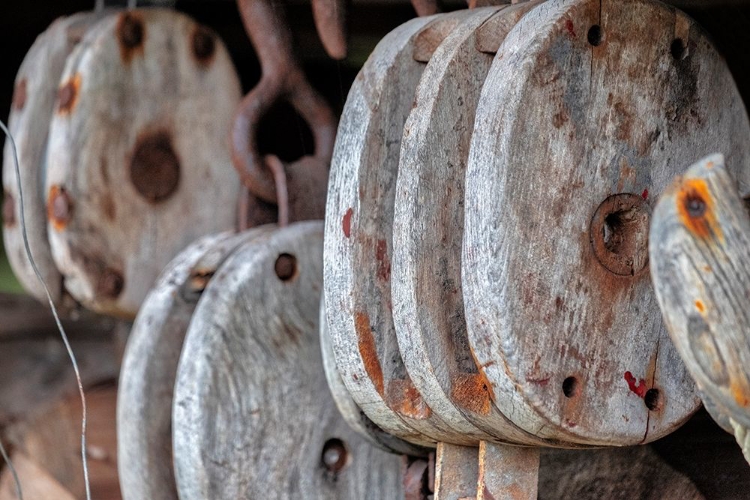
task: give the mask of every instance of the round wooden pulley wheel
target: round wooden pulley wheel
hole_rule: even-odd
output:
[[[322,298],[319,319],[320,323],[319,332],[323,365],[327,382],[333,399],[341,415],[349,426],[372,444],[390,452],[416,456],[426,456],[430,450],[404,441],[397,437],[384,431],[367,417],[352,398],[347,389],[336,366],[332,345],[325,318],[325,302]]]
[[[518,426],[540,437],[593,445],[630,445],[654,441],[679,427],[699,407],[694,384],[670,341],[663,323],[648,274],[648,234],[652,206],[669,182],[691,162],[714,150],[725,151],[740,183],[746,186],[750,176],[747,114],[728,69],[703,31],[680,11],[653,1],[603,2],[592,0],[550,0],[528,13],[507,36],[494,61],[479,99],[466,176],[465,227],[462,256],[463,293],[470,346],[492,393],[493,404]]]
[[[464,199],[463,184],[476,108],[484,81],[492,63],[493,55],[479,51],[477,41],[493,39],[498,46],[518,20],[539,2],[527,2],[499,9],[495,7],[477,9],[446,38],[430,59],[417,90],[413,109],[404,127],[394,205],[392,281],[394,323],[402,358],[415,386],[432,410],[450,425],[457,434],[480,440],[489,440],[544,445],[549,443],[517,427],[492,405],[487,382],[476,366],[468,344],[461,287],[461,253]]]
[[[162,268],[185,246],[202,235],[233,228],[235,224],[239,181],[232,167],[226,141],[234,109],[240,98],[240,84],[224,45],[213,32],[176,11],[161,9],[130,10],[107,18],[90,31],[68,59],[60,85],[50,131],[48,172],[45,184],[51,251],[70,294],[86,306],[99,312],[129,317],[134,315]]]
[[[431,52],[425,48],[435,49],[440,42],[470,11],[459,12],[415,19],[400,26],[383,38],[361,70],[349,93],[341,119],[331,168],[326,218],[325,261],[325,290],[328,324],[338,369],[352,397],[369,418],[384,430],[412,443],[433,447],[438,440],[468,444],[476,442],[466,435],[457,439],[455,432],[431,410],[410,380],[399,351],[392,318],[391,273],[393,206],[403,125],[412,107],[415,90]]]
[[[66,59],[86,31],[103,17],[104,13],[88,12],[58,19],[36,39],[23,61],[16,77],[14,94],[8,123],[8,127],[16,142],[25,208],[24,212],[28,238],[33,257],[55,303],[59,304],[63,296],[62,279],[53,260],[47,237],[47,222],[44,191],[44,181],[47,159],[47,142],[50,123],[54,110],[59,81],[64,70]],[[11,142],[6,140],[3,161],[3,239],[9,262],[16,277],[25,290],[37,298],[46,302],[47,298],[26,254],[22,235],[19,191]]]
[[[321,499],[404,498],[401,476],[402,458],[374,447],[349,428],[337,410],[326,384],[318,336],[318,319],[322,278],[322,253],[323,225],[319,222],[305,222],[277,230],[269,239],[242,245],[224,263],[212,278],[192,317],[179,364],[173,410],[174,459],[180,500],[215,498]]]
[[[119,382],[117,407],[118,465],[121,490],[125,499],[177,499],[177,493],[173,469],[171,425],[173,393],[179,359],[186,333],[195,308],[212,276],[234,249],[243,244],[261,241],[269,236],[276,226],[265,226],[238,234],[228,232],[203,237],[181,252],[165,269],[154,288],[148,295],[135,320],[126,348]]]

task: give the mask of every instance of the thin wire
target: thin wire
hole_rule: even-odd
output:
[[[86,495],[86,500],[91,500],[88,465],[86,453],[87,405],[78,364],[67,335],[62,324],[48,288],[40,272],[32,255],[28,239],[25,217],[24,202],[18,156],[15,140],[4,123],[0,120],[0,127],[7,137],[12,147],[16,178],[19,197],[22,235],[25,249],[28,258],[37,278],[43,287],[46,295],[54,318],[62,339],[71,361],[75,374],[82,406],[81,451],[82,462]]]
[[[5,461],[12,475],[13,479],[15,483],[16,493],[18,500],[23,500],[23,496],[22,491],[20,480],[17,474],[17,472],[10,459],[0,439],[0,453]]]

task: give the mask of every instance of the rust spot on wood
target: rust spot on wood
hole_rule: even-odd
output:
[[[382,281],[390,281],[391,265],[387,251],[387,242],[381,238],[377,243],[376,252],[376,258],[378,263],[377,272],[378,278]]]
[[[3,197],[3,205],[2,209],[3,221],[4,225],[8,228],[15,226],[16,222],[15,211],[15,203],[14,198],[11,193],[5,190]]]
[[[130,63],[137,54],[143,54],[146,31],[141,14],[134,12],[127,12],[120,14],[116,30],[117,37],[119,42],[121,57],[124,63]]]
[[[54,185],[50,187],[47,200],[47,216],[54,230],[61,231],[65,229],[72,215],[73,209],[73,203],[65,188],[58,185]]]
[[[353,208],[349,207],[342,220],[342,227],[345,237],[349,238],[351,234],[351,221],[353,214]]]
[[[705,311],[705,307],[702,301],[700,300],[696,300],[695,303],[696,309],[702,314],[704,314]]]
[[[702,179],[687,179],[682,184],[677,194],[676,201],[679,218],[685,227],[694,235],[705,240],[712,236],[719,241],[723,240],[723,234],[718,224],[713,208],[713,202],[706,182]]]
[[[391,380],[389,384],[387,398],[389,406],[399,414],[417,420],[422,420],[427,419],[431,416],[432,411],[423,399],[419,392],[410,380]]]
[[[741,407],[747,407],[750,403],[750,397],[744,385],[738,382],[733,378],[730,385],[730,389],[732,396],[737,404]]]
[[[568,19],[565,24],[567,32],[572,38],[576,38],[577,37],[572,20]]]
[[[625,379],[631,392],[642,398],[644,397],[648,389],[646,382],[644,379],[637,380],[630,371],[626,371],[624,375],[624,379]]]
[[[372,329],[370,325],[369,315],[365,312],[357,312],[355,315],[355,328],[358,339],[358,348],[367,373],[379,394],[384,395],[384,381],[382,369],[378,356],[376,345]]]
[[[490,386],[485,376],[481,373],[475,374],[460,374],[455,377],[451,389],[451,399],[457,403],[463,408],[479,415],[488,415],[491,407]]]
[[[205,67],[209,67],[214,58],[216,46],[216,38],[213,31],[204,26],[199,25],[194,29],[191,40],[192,53],[199,64]]]
[[[15,109],[20,111],[24,108],[27,98],[27,80],[24,78],[17,82],[16,86],[15,86],[12,100],[12,104]]]
[[[106,268],[101,274],[96,287],[98,294],[109,299],[115,299],[120,295],[124,287],[124,279],[121,272],[112,268]]]
[[[130,179],[137,192],[150,203],[159,203],[169,198],[177,189],[180,178],[180,162],[172,145],[171,134],[165,130],[159,130],[155,132],[143,134],[138,138],[130,161]]]
[[[557,129],[561,128],[568,120],[568,114],[564,111],[560,111],[553,116],[553,121],[552,119],[553,126]]]
[[[66,82],[59,88],[57,97],[58,107],[58,114],[70,114],[74,109],[78,100],[81,83],[81,75],[77,73]]]

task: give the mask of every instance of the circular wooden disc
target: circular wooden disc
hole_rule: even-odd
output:
[[[699,405],[694,386],[663,326],[648,274],[647,237],[651,206],[674,175],[695,159],[713,150],[725,150],[742,182],[748,181],[748,142],[742,139],[750,133],[746,112],[727,67],[698,26],[673,8],[652,1],[615,2],[550,0],[526,15],[509,34],[495,59],[480,97],[466,177],[466,204],[462,267],[464,297],[470,344],[477,361],[489,381],[498,408],[518,426],[541,437],[591,444],[626,445],[652,441],[679,427]]]
[[[118,464],[121,489],[125,498],[177,499],[177,493],[173,470],[171,425],[173,392],[180,353],[190,320],[203,291],[214,273],[235,248],[242,244],[261,241],[272,232],[275,226],[268,226],[237,234],[228,232],[203,237],[179,254],[167,267],[140,309],[128,340],[121,371],[118,393]]]
[[[133,317],[159,272],[183,247],[202,235],[234,227],[239,181],[231,165],[226,139],[234,110],[240,98],[239,81],[223,43],[210,31],[180,13],[157,8],[124,12],[100,22],[69,57],[62,78],[50,132],[48,173],[45,186],[50,224],[49,237],[54,258],[70,293],[87,307],[107,313]]]
[[[340,123],[331,169],[326,217],[325,262],[325,289],[328,322],[338,368],[352,397],[369,418],[386,431],[416,444],[433,446],[436,441],[456,441],[455,434],[448,425],[433,413],[409,379],[399,352],[391,312],[391,268],[393,205],[403,125],[413,104],[414,93],[425,66],[414,58],[417,38],[425,29],[436,35],[448,33],[469,11],[411,20],[388,34],[378,45],[360,72],[349,93]],[[461,443],[471,444],[473,439],[465,436]]]
[[[322,274],[322,224],[318,222],[298,223],[279,230],[266,242],[243,245],[226,261],[209,283],[193,315],[178,368],[173,418],[175,468],[179,495],[182,500],[214,498],[289,498],[312,499],[403,498],[400,457],[375,448],[352,431],[338,413],[325,380],[317,333]],[[332,460],[328,467],[323,466],[326,459]]]
[[[53,260],[47,237],[47,223],[43,182],[45,173],[48,131],[55,104],[59,81],[64,69],[66,59],[85,31],[104,15],[97,13],[81,13],[58,19],[36,39],[23,61],[16,76],[14,95],[8,122],[8,127],[16,142],[25,206],[25,218],[29,243],[36,263],[54,301],[59,304],[62,297],[62,278]],[[3,218],[3,240],[8,259],[15,275],[26,291],[45,302],[47,297],[27,257],[23,242],[21,226],[20,201],[12,149],[10,141],[6,140],[3,161],[3,181],[4,195]]]
[[[400,156],[393,229],[393,318],[403,360],[415,386],[432,410],[450,425],[458,434],[484,440],[496,440],[530,444],[547,444],[543,440],[518,428],[492,405],[486,381],[477,368],[468,344],[461,287],[461,247],[463,231],[464,178],[476,108],[482,86],[493,59],[493,55],[477,51],[477,38],[481,28],[493,25],[498,45],[518,20],[536,4],[523,3],[499,11],[495,8],[477,9],[447,37],[431,58],[417,90],[414,107],[405,125]]]

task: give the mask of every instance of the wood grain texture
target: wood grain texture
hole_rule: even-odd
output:
[[[477,489],[477,500],[492,500],[500,498],[506,498],[516,500],[533,500],[537,498],[539,470],[540,462],[540,448],[516,447],[482,441],[479,447],[479,473]]]
[[[8,120],[8,127],[16,142],[25,204],[25,217],[29,243],[36,263],[54,301],[59,305],[63,296],[62,279],[53,260],[47,237],[47,224],[44,185],[47,157],[48,133],[57,95],[58,85],[65,66],[66,58],[80,40],[81,33],[101,18],[104,14],[80,13],[71,16],[58,19],[36,39],[23,61],[16,76],[13,102]],[[7,256],[14,273],[24,289],[37,298],[46,302],[46,295],[28,260],[22,238],[20,204],[12,147],[6,138],[3,159],[4,218],[3,231],[3,240]]]
[[[326,322],[325,311],[325,301],[322,297],[319,319],[319,332],[323,365],[329,388],[334,401],[341,415],[349,426],[372,444],[390,452],[420,457],[426,457],[430,450],[405,441],[384,431],[371,420],[357,405],[349,393],[336,366],[333,348]]]
[[[178,363],[184,340],[192,315],[204,289],[217,269],[236,247],[242,244],[261,240],[272,232],[275,226],[267,226],[237,234],[228,232],[203,237],[179,254],[165,269],[154,288],[147,297],[137,316],[127,345],[120,377],[117,406],[118,458],[121,488],[125,499],[178,499],[173,470],[171,422],[173,395]]]
[[[415,103],[405,125],[401,148],[394,206],[392,276],[393,315],[395,330],[404,364],[415,386],[433,412],[450,425],[458,438],[486,439],[507,440],[530,444],[545,444],[542,440],[518,428],[492,405],[485,381],[477,368],[469,346],[461,287],[461,253],[464,211],[464,178],[477,104],[482,86],[492,63],[492,56],[476,50],[477,34],[488,24],[495,26],[494,36],[501,41],[513,27],[513,21],[535,6],[531,4],[498,10],[494,8],[477,9],[448,36],[428,64],[416,92]],[[510,21],[501,24],[494,19],[510,16]]]
[[[322,281],[322,223],[294,223],[262,243],[243,245],[228,259],[210,281],[193,315],[179,364],[173,410],[175,471],[180,499],[234,498],[302,499],[403,498],[401,478],[402,459],[373,446],[348,427],[332,401],[323,370],[318,337],[318,319]],[[344,449],[337,467],[324,468],[325,451],[338,442]],[[296,262],[284,280],[279,278],[277,260],[286,253]]]
[[[727,170],[723,155],[712,155],[697,163],[676,179],[662,197],[655,210],[650,236],[651,271],[656,292],[670,336],[700,390],[709,401],[711,412],[724,427],[731,426],[746,456],[750,455],[746,433],[750,423],[750,316],[747,311],[747,299],[750,295],[750,220],[744,203],[737,191],[737,184]]]
[[[456,500],[475,499],[477,494],[478,474],[478,448],[452,445],[444,443],[438,443],[436,451],[435,464],[435,500]]]
[[[186,245],[205,234],[234,228],[239,181],[231,165],[226,142],[232,115],[241,95],[238,79],[224,45],[214,34],[183,15],[171,10],[143,9],[111,16],[89,31],[67,61],[50,130],[48,171],[45,186],[51,224],[48,232],[54,258],[70,293],[90,309],[132,318],[163,267]]]
[[[550,0],[530,12],[513,29],[498,52],[480,97],[467,170],[462,271],[464,298],[471,349],[489,382],[497,407],[518,426],[541,437],[591,445],[626,445],[652,441],[676,429],[699,406],[693,383],[666,334],[646,269],[648,224],[652,204],[686,160],[720,147],[731,157],[742,184],[747,185],[748,142],[743,139],[750,130],[747,116],[728,69],[698,26],[668,6],[648,1],[616,2]],[[650,389],[658,390],[663,402],[649,410],[646,397]],[[686,48],[677,58],[672,54],[676,36],[682,37]]]
[[[398,349],[391,311],[391,268],[393,205],[403,125],[412,106],[414,93],[425,66],[412,58],[415,41],[422,29],[433,23],[453,23],[456,17],[466,17],[467,11],[409,21],[383,38],[361,70],[349,94],[341,120],[332,165],[326,216],[325,262],[325,288],[327,315],[337,365],[343,380],[355,402],[382,429],[410,442],[433,446],[436,441],[453,440],[454,435],[443,421],[435,416],[413,385],[406,372]]]

